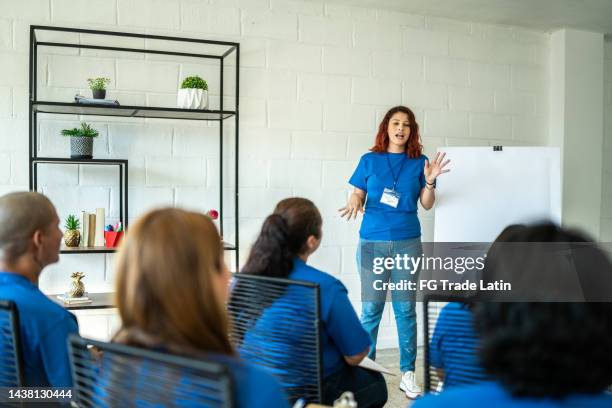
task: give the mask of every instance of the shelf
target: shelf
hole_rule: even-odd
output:
[[[56,294],[48,295],[48,298],[64,307],[69,310],[103,309],[116,308],[114,301],[114,292],[109,292],[107,293],[89,293],[88,296],[92,301],[91,303],[73,304],[65,304],[62,300],[58,299]]]
[[[218,166],[219,213],[224,214],[224,203],[233,202],[232,223],[222,216],[219,222],[220,235],[236,237],[233,244],[223,242],[223,250],[234,252],[228,256],[235,259],[235,269],[239,268],[239,202],[238,189],[240,172],[238,159],[239,125],[238,98],[240,86],[240,43],[135,33],[30,25],[30,35],[29,54],[30,58],[29,81],[29,190],[37,191],[41,172],[50,170],[55,165],[102,165],[118,167],[119,185],[119,219],[127,228],[128,220],[128,160],[116,159],[110,157],[86,159],[72,159],[67,151],[65,155],[37,157],[40,145],[38,131],[42,113],[53,115],[71,115],[63,118],[94,116],[105,122],[114,118],[126,121],[136,118],[154,118],[160,123],[163,119],[197,121],[204,125],[209,122],[218,122],[217,130],[219,143]],[[214,62],[219,79],[218,104],[214,104],[215,109],[198,110],[177,108],[171,100],[167,106],[137,106],[147,102],[125,101],[126,105],[112,105],[101,103],[88,104],[78,103],[69,96],[59,101],[38,93],[40,68],[48,62],[41,59],[41,48],[47,52],[54,49],[112,51],[114,58],[121,59],[121,53],[139,53],[187,58],[207,64]],[[97,247],[81,247],[73,248],[61,247],[61,254],[99,254],[114,253],[117,248]],[[233,172],[225,161],[225,143],[230,143],[229,151],[233,150]],[[233,195],[226,191],[227,178],[234,187]],[[202,130],[202,137],[208,137],[209,130]],[[75,306],[74,308],[96,308],[91,306]],[[153,137],[149,142],[154,144],[157,138]],[[233,231],[228,233],[227,223]]]
[[[115,165],[126,164],[129,162],[127,160],[117,159],[83,159],[61,158],[37,157],[32,159],[32,163],[53,163],[76,164],[86,164],[109,165]]]
[[[100,247],[73,247],[69,248],[69,247],[62,246],[60,250],[60,254],[80,254],[103,253],[112,253],[116,252],[116,248],[110,247],[98,246]],[[224,250],[229,251],[235,251],[237,246],[224,242],[223,241],[223,246]]]
[[[74,254],[97,253],[114,253],[117,248],[100,246],[94,247],[68,247],[62,246],[60,250],[60,254]]]
[[[177,108],[134,106],[125,106],[83,104],[61,102],[39,101],[31,101],[32,109],[36,112],[43,113],[62,114],[85,115],[110,116],[152,118],[196,120],[218,121],[235,116],[235,111],[201,110],[181,109]]]

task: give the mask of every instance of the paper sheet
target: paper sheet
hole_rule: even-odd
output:
[[[388,369],[377,363],[371,359],[367,357],[365,357],[358,366],[364,368],[374,371],[380,372],[386,374],[395,376],[396,374],[392,372]]]

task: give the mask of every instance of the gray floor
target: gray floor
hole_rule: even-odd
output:
[[[385,375],[388,391],[389,398],[386,407],[393,408],[404,408],[409,406],[412,404],[412,400],[408,399],[404,393],[399,388],[399,383],[401,378],[401,374],[399,368],[399,353],[398,349],[389,349],[385,350],[379,350],[377,353],[377,362],[397,374],[397,376]],[[423,387],[422,348],[419,348],[417,354],[416,367],[417,383]]]

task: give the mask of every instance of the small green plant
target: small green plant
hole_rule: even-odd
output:
[[[88,124],[82,121],[80,128],[67,129],[61,130],[61,134],[65,136],[82,137],[97,137],[99,134],[97,130],[93,128]]]
[[[65,225],[65,229],[69,231],[72,230],[78,230],[80,226],[80,222],[77,218],[76,216],[71,214],[66,218]]]
[[[98,77],[96,78],[88,78],[87,80],[89,84],[90,89],[93,90],[102,90],[106,89],[106,85],[110,84],[110,79],[108,78],[102,77]]]
[[[208,90],[208,86],[206,81],[200,77],[198,76],[191,76],[184,79],[181,85],[181,89],[197,89]]]

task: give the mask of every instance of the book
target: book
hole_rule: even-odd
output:
[[[83,304],[92,303],[92,299],[86,296],[80,297],[71,297],[67,294],[62,294],[60,295],[56,295],[57,299],[61,300],[64,304],[68,304],[72,305],[75,304]]]
[[[99,99],[87,98],[77,94],[74,99],[76,103],[83,104],[109,105],[114,106],[118,106],[120,105],[118,101],[117,100],[105,99]]]
[[[89,247],[93,247],[95,243],[95,238],[96,218],[96,214],[89,214],[88,231],[87,242],[87,246]]]
[[[104,234],[105,218],[105,208],[96,208],[96,222],[94,234],[94,246],[101,247],[105,246]]]
[[[88,231],[89,215],[86,211],[81,211],[80,229],[80,233],[81,237],[79,246],[82,247],[87,247]]]
[[[396,375],[388,369],[381,365],[377,363],[373,360],[367,357],[366,357],[359,363],[359,367],[365,368],[370,370],[375,371],[394,376]]]

